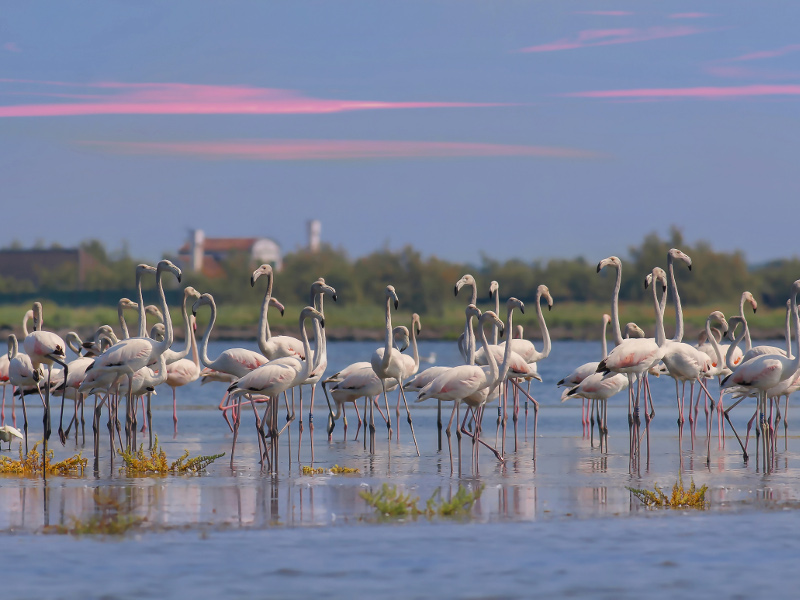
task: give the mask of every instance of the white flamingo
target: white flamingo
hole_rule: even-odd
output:
[[[409,408],[402,386],[406,375],[406,365],[402,354],[392,346],[391,304],[393,300],[395,309],[400,305],[394,286],[388,285],[385,291],[386,302],[385,317],[385,345],[375,350],[371,358],[371,365],[377,376],[383,381],[392,378],[397,380],[400,388],[400,393],[406,408],[408,421],[417,454],[419,457],[419,452]],[[384,389],[383,395],[386,407],[387,426],[389,434],[391,440],[391,420],[389,414],[388,398]]]
[[[231,466],[233,466],[233,457],[238,430],[241,396],[247,394],[257,394],[271,398],[262,423],[256,423],[260,435],[259,440],[264,439],[263,424],[271,412],[270,425],[271,446],[273,453],[271,464],[273,469],[277,469],[278,452],[277,405],[279,395],[287,390],[304,382],[317,365],[297,357],[281,357],[251,371],[232,384],[228,389],[233,399],[237,401],[237,416],[234,427],[234,437],[231,455]],[[312,318],[320,322],[320,326],[324,328],[324,318],[314,307],[306,307],[301,311],[299,323],[303,344],[304,356],[312,356],[305,326],[305,319]],[[255,405],[252,406],[257,418]],[[321,356],[318,351],[317,360]]]

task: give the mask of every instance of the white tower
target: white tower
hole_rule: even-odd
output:
[[[321,238],[321,221],[316,219],[308,220],[308,247],[311,252],[318,252],[320,248]]]
[[[195,272],[202,272],[204,260],[204,246],[205,238],[204,231],[200,229],[192,230],[192,238],[191,249],[192,253],[191,258],[191,269]]]

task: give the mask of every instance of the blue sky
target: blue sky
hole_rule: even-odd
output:
[[[439,2],[157,2],[55,3],[45,12],[27,3],[5,3],[0,21],[0,158],[4,175],[4,246],[13,239],[70,245],[94,236],[116,249],[126,239],[133,255],[153,259],[180,246],[190,228],[203,228],[209,237],[269,235],[289,251],[306,243],[305,220],[320,218],[324,240],[357,256],[387,245],[394,249],[410,243],[423,252],[454,260],[477,261],[482,252],[499,259],[623,255],[650,230],[665,234],[674,223],[690,241],[706,238],[716,249],[742,249],[751,263],[796,254],[793,243],[800,179],[797,174],[800,85],[800,6],[790,3],[714,2]]]

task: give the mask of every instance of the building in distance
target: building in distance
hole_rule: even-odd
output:
[[[197,229],[191,231],[189,238],[181,247],[178,252],[178,258],[182,268],[201,273],[206,276],[212,278],[225,276],[223,263],[234,254],[242,254],[248,256],[251,263],[263,264],[268,263],[277,271],[282,270],[282,255],[280,245],[272,239],[263,237],[235,238],[206,238],[203,230]]]

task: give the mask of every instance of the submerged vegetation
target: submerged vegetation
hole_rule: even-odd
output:
[[[457,492],[448,500],[443,499],[438,488],[427,501],[423,510],[418,507],[419,497],[412,497],[410,493],[404,494],[398,491],[396,486],[384,483],[378,491],[363,491],[359,494],[368,504],[376,510],[379,518],[386,519],[423,516],[430,519],[437,516],[455,518],[469,516],[473,506],[482,494],[483,486],[472,492],[460,485]]]
[[[45,528],[44,532],[52,534],[91,535],[122,536],[130,530],[142,526],[147,519],[132,514],[132,509],[113,496],[102,493],[99,489],[95,489],[93,496],[96,511],[87,518],[83,519],[73,516],[69,518],[69,523]]]
[[[626,488],[644,504],[649,507],[666,507],[676,509],[692,508],[699,509],[706,509],[708,504],[704,497],[707,490],[706,484],[697,489],[693,480],[688,490],[684,489],[682,477],[679,477],[673,487],[670,496],[666,495],[656,484],[653,491],[628,487]]]
[[[160,447],[157,435],[153,446],[147,453],[144,449],[142,444],[137,451],[120,449],[120,454],[125,464],[120,468],[130,475],[156,474],[163,475],[171,473],[176,474],[197,473],[201,472],[218,458],[222,457],[225,453],[206,456],[189,457],[188,449],[175,461],[169,464],[165,451]]]
[[[26,476],[35,476],[44,474],[53,475],[82,475],[88,463],[88,459],[82,457],[80,453],[59,462],[52,462],[54,454],[52,450],[48,450],[45,456],[37,450],[40,442],[36,442],[24,457],[21,443],[19,449],[19,459],[15,460],[4,456],[0,456],[0,474],[14,474]]]
[[[326,469],[322,467],[316,468],[308,466],[303,466],[301,469],[302,475],[334,474],[335,475],[360,473],[359,468],[342,467],[337,464],[335,464],[332,468]]]

